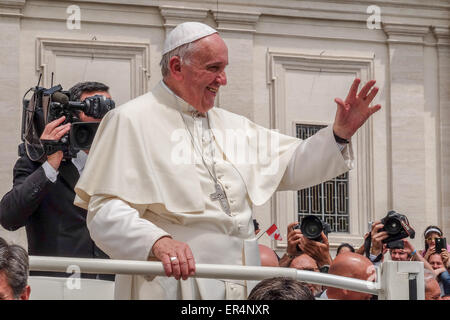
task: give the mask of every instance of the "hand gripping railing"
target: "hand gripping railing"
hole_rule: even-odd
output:
[[[310,283],[323,285],[355,291],[378,295],[380,290],[380,286],[379,282],[372,282],[317,272],[297,270],[293,268],[271,267],[245,266],[210,264],[196,264],[196,270],[195,277],[202,278],[237,279],[238,280],[260,280],[275,277],[287,277]],[[30,270],[37,271],[44,271],[65,272],[72,266],[76,266],[84,273],[119,274],[144,275],[155,275],[164,276],[165,273],[161,262],[125,260],[94,259],[80,258],[50,257],[38,256],[29,256]]]

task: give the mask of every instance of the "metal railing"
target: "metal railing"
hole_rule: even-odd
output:
[[[261,280],[274,277],[287,277],[310,283],[368,293],[378,295],[380,290],[380,283],[361,280],[328,274],[310,271],[304,271],[291,268],[250,266],[245,266],[210,264],[196,264],[196,273],[194,277],[203,278],[236,279],[234,280]],[[65,272],[73,266],[77,266],[82,273],[120,274],[139,275],[155,275],[164,276],[165,273],[161,262],[126,260],[92,259],[82,258],[49,257],[38,256],[30,256],[30,270],[35,271],[42,271]]]
[[[196,264],[196,273],[194,278],[210,278],[242,280],[261,280],[274,277],[287,277],[299,280],[304,282],[345,289],[377,295],[379,300],[417,299],[424,300],[424,267],[422,262],[412,262],[384,261],[377,270],[376,282],[365,281],[351,278],[316,272],[298,270],[293,268],[271,267],[226,265],[212,264]],[[37,271],[69,272],[75,268],[83,273],[143,275],[166,276],[161,262],[126,260],[94,259],[57,257],[29,256],[30,270]]]

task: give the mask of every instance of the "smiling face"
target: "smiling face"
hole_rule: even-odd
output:
[[[226,44],[218,34],[213,34],[198,40],[195,44],[195,49],[183,60],[176,56],[172,58],[170,63],[171,75],[175,81],[170,86],[176,94],[191,105],[200,112],[205,113],[214,106],[214,102],[220,86],[226,85],[227,81],[225,71],[225,69],[228,64],[228,50]]]

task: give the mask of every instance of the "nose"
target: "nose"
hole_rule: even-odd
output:
[[[227,83],[227,79],[225,71],[223,71],[217,76],[216,80],[220,85],[225,86]]]

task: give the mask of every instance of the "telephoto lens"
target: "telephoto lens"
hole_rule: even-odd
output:
[[[311,215],[303,218],[301,222],[300,229],[303,235],[307,238],[311,240],[318,241],[322,241],[321,232],[324,231],[323,225],[321,220],[315,216]]]

